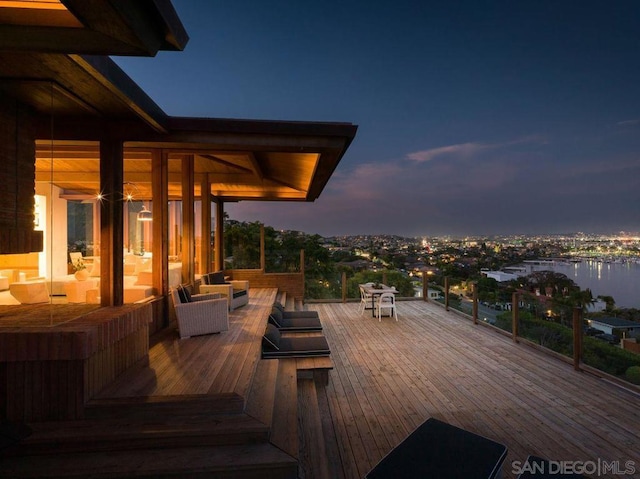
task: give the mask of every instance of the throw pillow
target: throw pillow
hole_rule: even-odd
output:
[[[280,322],[279,322],[277,318],[274,314],[270,314],[268,319],[268,323],[273,324],[276,328],[280,328],[282,327]]]
[[[264,335],[263,336],[263,348],[269,349],[275,351],[279,351],[280,334],[277,328],[272,324],[268,324]]]
[[[184,288],[181,286],[183,285],[178,285],[178,287],[176,288],[180,302],[182,303],[186,303],[188,302],[186,294]]]
[[[183,286],[182,289],[184,293],[186,300],[185,302],[192,302],[192,299],[190,290],[186,287]]]
[[[209,273],[208,275],[208,279],[209,283],[207,284],[225,284],[224,274],[223,270],[219,272]]]
[[[282,312],[278,309],[274,307],[270,313],[270,317],[273,317],[276,322],[279,325],[281,325],[283,321],[283,316]]]

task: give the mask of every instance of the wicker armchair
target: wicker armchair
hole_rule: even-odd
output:
[[[175,310],[180,338],[187,338],[191,336],[217,333],[229,330],[227,299],[219,294],[199,294],[190,296],[191,301],[186,302],[182,302],[177,288],[173,288],[171,292],[172,299]]]

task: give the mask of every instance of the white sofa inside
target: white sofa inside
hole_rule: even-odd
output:
[[[142,300],[155,294],[152,282],[152,267],[150,254],[145,256],[129,255],[125,256],[124,293],[124,303],[132,303]],[[51,280],[49,287],[52,296],[66,296],[66,291],[65,284],[72,281],[78,281],[74,274],[55,277]],[[181,263],[169,263],[169,286],[172,287],[181,283]],[[88,264],[89,276],[88,280],[100,280],[100,257],[95,257],[92,264]],[[99,291],[87,294],[88,302],[99,302]]]

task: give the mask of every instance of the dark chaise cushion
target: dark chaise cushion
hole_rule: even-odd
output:
[[[268,324],[264,334],[262,343],[264,351],[279,351],[279,347],[281,336],[277,328],[272,324]]]
[[[273,307],[278,309],[280,312],[284,312],[285,310],[284,306],[279,302],[277,300],[275,303],[274,301]]]
[[[263,349],[262,356],[263,359],[268,359],[292,357],[318,357],[330,355],[330,349],[325,336],[311,336],[309,337],[282,337],[278,345],[279,350],[277,351]]]

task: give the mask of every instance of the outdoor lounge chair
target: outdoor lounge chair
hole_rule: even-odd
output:
[[[225,281],[224,272],[220,272],[210,273],[202,275],[202,283],[199,288],[200,294],[213,293],[218,293],[227,298],[230,312],[249,303],[249,281],[245,280],[235,280]]]
[[[322,331],[322,326],[320,320],[317,316],[301,317],[285,317],[281,310],[274,306],[268,320],[270,324],[273,324],[281,332],[303,332]]]
[[[171,290],[171,294],[175,310],[180,338],[187,338],[192,336],[208,334],[229,330],[228,311],[228,303],[226,298],[217,293],[190,295],[187,289],[180,286]]]
[[[419,477],[445,479],[495,479],[501,476],[502,466],[507,454],[507,447],[484,437],[430,417],[377,464],[364,478],[369,479],[398,479]]]
[[[287,311],[282,304],[276,301],[274,302],[273,307],[276,308],[282,312],[282,316],[287,319],[294,318],[319,318],[319,315],[317,311],[297,311],[299,310],[291,311]]]
[[[329,346],[324,336],[316,336],[285,338],[282,337],[278,329],[272,324],[268,324],[263,336],[262,343],[262,359],[273,359],[303,357],[311,357],[330,356],[330,351]]]

